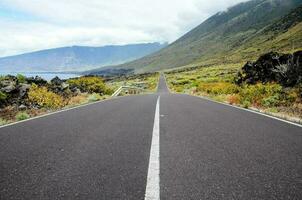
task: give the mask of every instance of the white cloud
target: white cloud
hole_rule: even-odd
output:
[[[183,34],[202,22],[208,17],[215,13],[244,0],[182,0],[184,1],[167,0],[77,0],[0,0],[0,6],[8,8],[12,10],[16,13],[21,13],[34,19],[12,19],[0,17],[0,56],[11,55],[41,49],[73,45],[88,45],[99,46],[111,44],[121,44],[147,42],[172,42]]]

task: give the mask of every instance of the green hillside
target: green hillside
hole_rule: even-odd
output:
[[[148,71],[154,71],[195,64],[202,65],[210,65],[226,63],[238,63],[243,61],[256,59],[259,55],[271,50],[284,51],[293,51],[302,48],[302,25],[301,20],[302,10],[302,0],[253,0],[233,6],[226,11],[218,13],[211,17],[194,29],[167,47],[155,53],[132,62],[121,65],[108,67],[106,68],[133,68],[138,73]]]

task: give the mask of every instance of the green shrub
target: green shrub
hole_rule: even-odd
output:
[[[251,102],[249,101],[244,101],[243,100],[242,105],[244,108],[249,108],[251,104]]]
[[[185,79],[182,79],[174,81],[171,83],[174,85],[185,85],[190,83],[190,81]]]
[[[248,101],[249,103],[250,104],[256,106],[262,106],[266,107],[277,106],[281,104],[282,100],[285,96],[282,88],[283,87],[278,84],[272,83],[268,84],[264,84],[258,83],[259,84],[251,85],[244,85],[240,91],[239,92],[240,97],[240,101],[242,105],[246,105]]]
[[[69,83],[71,87],[76,87],[80,89],[82,93],[83,92],[94,93],[105,94],[109,94],[113,92],[109,88],[108,89],[104,83],[102,78],[98,77],[79,77],[81,78],[77,78],[68,80],[68,84]]]
[[[53,109],[56,109],[64,106],[64,102],[63,97],[60,96],[50,91],[45,87],[38,87],[37,85],[33,84],[30,89],[28,93],[28,97],[29,101],[42,107]]]
[[[275,107],[271,107],[273,108],[270,108],[266,111],[273,113],[277,113],[278,111],[279,110]]]
[[[26,81],[26,77],[25,76],[21,74],[17,74],[16,76],[19,83],[25,83]]]
[[[16,120],[19,121],[25,120],[31,117],[25,112],[19,112],[16,116]]]
[[[286,91],[285,94],[285,98],[283,100],[283,104],[289,106],[293,103],[300,99],[301,102],[301,98],[300,96],[302,93],[299,89],[300,88],[294,88],[296,89],[291,89]]]
[[[7,79],[6,78],[6,76],[2,75],[0,75],[0,81]]]
[[[108,87],[107,86],[104,92],[105,95],[111,95],[115,92],[114,91],[112,88]],[[155,84],[154,89],[156,86]]]
[[[240,88],[236,85],[231,83],[225,82],[215,82],[211,83],[205,82],[201,82],[198,87],[197,90],[198,91],[205,92],[209,94],[215,95],[228,94],[234,94],[238,93]]]
[[[6,100],[7,98],[7,94],[3,92],[0,91],[0,103]]]
[[[271,107],[278,106],[280,102],[280,95],[276,94],[277,95],[270,96],[263,99],[262,98],[261,104],[262,106],[267,107]]]
[[[8,123],[8,121],[2,118],[0,118],[0,126],[4,125]]]
[[[103,98],[99,95],[100,94],[94,93],[88,96],[88,102],[93,102],[98,101]]]

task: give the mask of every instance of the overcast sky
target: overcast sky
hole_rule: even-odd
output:
[[[207,18],[219,11],[225,10],[229,7],[245,0],[0,0],[0,57],[49,48],[76,45],[100,46],[114,44],[123,44],[149,42],[172,42],[185,33],[199,24]]]

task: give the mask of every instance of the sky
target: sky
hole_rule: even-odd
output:
[[[227,8],[245,0],[0,0],[0,57],[14,55],[44,49],[76,45],[93,46],[116,45],[153,42],[172,42],[201,23],[209,17],[217,12],[227,10]]]

